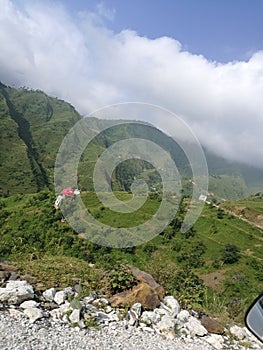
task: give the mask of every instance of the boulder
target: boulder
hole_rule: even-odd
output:
[[[157,294],[160,300],[163,299],[164,295],[165,295],[165,291],[163,287],[157,283],[151,275],[134,267],[130,267],[131,271],[136,279],[141,282],[145,283],[151,287]]]
[[[0,302],[8,302],[8,304],[21,304],[23,301],[33,299],[34,297],[34,291],[32,286],[25,281],[8,281],[6,287],[4,288],[0,288]]]
[[[127,307],[131,307],[134,303],[139,303],[146,309],[152,310],[160,305],[160,301],[164,296],[164,292],[165,294],[164,288],[157,283],[150,274],[144,272],[136,268],[132,267],[131,266],[131,270],[134,276],[138,280],[138,284],[134,286],[130,289],[120,293],[114,295],[110,300],[111,305],[115,307],[120,307],[122,306]]]
[[[221,335],[224,334],[224,328],[220,323],[213,319],[205,315],[204,314],[201,318],[201,324],[206,328],[209,333],[217,334]]]

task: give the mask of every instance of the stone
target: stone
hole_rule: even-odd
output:
[[[163,287],[157,283],[151,275],[134,267],[130,267],[131,271],[136,279],[141,282],[143,282],[150,286],[157,294],[160,300],[163,299],[164,295],[165,295],[165,291]]]
[[[0,281],[3,282],[7,280],[9,278],[10,274],[9,272],[5,271],[0,271]]]
[[[57,320],[61,320],[63,316],[63,314],[60,309],[56,308],[58,309],[54,309],[50,311],[49,312],[50,317],[55,321]]]
[[[21,278],[19,279],[27,281],[29,284],[33,284],[37,282],[37,278],[32,276],[28,274],[26,274],[19,277]]]
[[[28,317],[30,322],[33,323],[37,320],[43,317],[44,315],[42,311],[40,309],[36,308],[27,308],[24,310],[24,314]]]
[[[66,287],[68,288],[64,288],[63,290],[67,297],[70,296],[74,296],[75,292],[72,287]]]
[[[218,350],[222,350],[224,347],[224,339],[221,335],[215,334],[212,334],[205,337],[206,338],[204,339],[216,349]]]
[[[118,322],[120,319],[119,313],[114,310],[112,311],[108,314],[108,315],[110,319],[110,321]]]
[[[80,310],[76,309],[74,309],[71,314],[70,313],[69,319],[72,324],[78,324],[80,320]]]
[[[208,332],[204,326],[202,326],[201,322],[196,318],[192,316],[190,316],[187,323],[186,322],[185,326],[190,332],[192,336],[201,336],[201,337],[208,334]]]
[[[54,299],[56,293],[56,289],[54,288],[50,288],[48,289],[43,292],[43,296],[45,300],[52,302]]]
[[[24,301],[21,305],[20,303],[20,308],[26,309],[31,308],[35,308],[40,304],[33,300],[27,300],[29,301]]]
[[[181,310],[177,316],[177,320],[182,323],[186,323],[188,320],[190,316],[189,312],[186,310],[182,310],[182,312]]]
[[[205,315],[204,314],[201,318],[201,324],[206,328],[209,333],[218,334],[222,335],[223,333],[224,335],[224,328],[220,323],[213,319]]]
[[[21,319],[20,318],[23,313],[16,309],[9,309],[9,313],[11,317],[13,317],[17,319]]]
[[[157,313],[153,311],[144,311],[141,316],[140,320],[148,325],[157,324],[160,320],[161,322],[161,316]]]
[[[82,286],[79,284],[75,284],[74,287],[74,291],[79,294],[80,293],[82,292]]]
[[[175,320],[174,318],[167,315],[163,315],[165,316],[162,316],[161,320],[157,323],[156,328],[163,332],[164,331],[172,331],[174,329],[175,325]]]
[[[0,302],[8,302],[8,304],[19,304],[26,300],[29,300],[34,298],[34,291],[32,286],[25,281],[8,281],[6,287],[4,288],[0,288]]]
[[[98,311],[97,315],[96,317],[97,321],[108,321],[110,320],[110,316],[107,314],[101,311]]]
[[[61,314],[64,314],[68,312],[73,310],[72,306],[71,305],[68,301],[64,301],[66,302],[64,303],[59,306],[59,310]]]
[[[141,315],[142,310],[142,306],[141,303],[136,303],[132,305],[131,310],[134,311],[137,316],[138,319]]]
[[[86,304],[90,304],[91,303],[95,300],[94,296],[90,295],[88,296],[83,298],[83,302]]]
[[[63,291],[56,292],[55,296],[54,297],[54,301],[59,305],[63,304],[65,301],[67,297],[67,294],[62,290]]]
[[[243,340],[246,336],[247,335],[245,330],[246,329],[235,325],[231,327],[230,328],[230,333],[236,337],[240,340]]]
[[[99,299],[95,299],[93,302],[93,304],[97,307],[103,308],[109,304],[109,301],[105,298],[97,298]]]
[[[131,326],[133,326],[138,323],[138,316],[134,310],[130,309],[128,312],[127,316],[128,324]]]
[[[169,313],[171,317],[175,317],[179,314],[180,310],[180,306],[177,300],[172,296],[165,296],[165,297],[161,303],[161,307],[165,309]]]
[[[13,272],[17,271],[17,267],[13,265],[6,263],[1,263],[0,266],[0,270],[5,271],[10,273]]]
[[[19,277],[19,275],[14,271],[13,273],[12,271],[9,277],[9,281],[16,281]]]
[[[110,300],[111,305],[115,307],[123,306],[126,307],[131,307],[135,303],[140,303],[145,309],[152,310],[156,308],[160,305],[160,300],[163,299],[165,293],[164,288],[157,283],[150,274],[133,267],[130,267],[130,269],[135,278],[138,282],[138,284],[134,286],[130,289],[114,295]]]
[[[109,312],[113,311],[113,308],[109,305],[108,304],[105,308],[105,312],[107,313],[111,313]]]

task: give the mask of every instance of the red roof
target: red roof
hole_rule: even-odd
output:
[[[74,197],[74,192],[73,188],[69,187],[66,188],[61,191],[61,193],[62,195],[70,197]]]

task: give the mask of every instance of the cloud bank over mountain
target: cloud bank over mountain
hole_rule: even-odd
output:
[[[103,16],[113,19],[106,10],[95,13],[82,12],[76,17],[68,13],[62,5],[42,2],[26,2],[22,9],[9,0],[0,0],[0,80],[11,86],[25,86],[30,88],[43,90],[47,93],[66,100],[73,104],[81,114],[87,114],[103,106],[120,102],[137,101],[156,104],[171,110],[188,123],[204,146],[230,159],[246,162],[263,168],[263,50],[254,53],[248,61],[238,61],[226,63],[213,62],[200,55],[195,55],[182,49],[181,43],[173,38],[165,37],[154,39],[139,36],[135,31],[127,30],[117,33],[110,31],[103,20]]]

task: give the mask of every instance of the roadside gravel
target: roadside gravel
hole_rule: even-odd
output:
[[[21,314],[10,315],[9,311],[0,311],[0,349],[3,350],[116,350],[177,350],[213,350],[214,348],[202,339],[196,338],[195,340],[186,338],[164,339],[159,335],[152,332],[139,329],[134,327],[128,327],[125,323],[119,322],[103,328],[99,330],[89,329],[82,330],[64,324],[60,324],[49,319],[43,319],[32,324]]]

